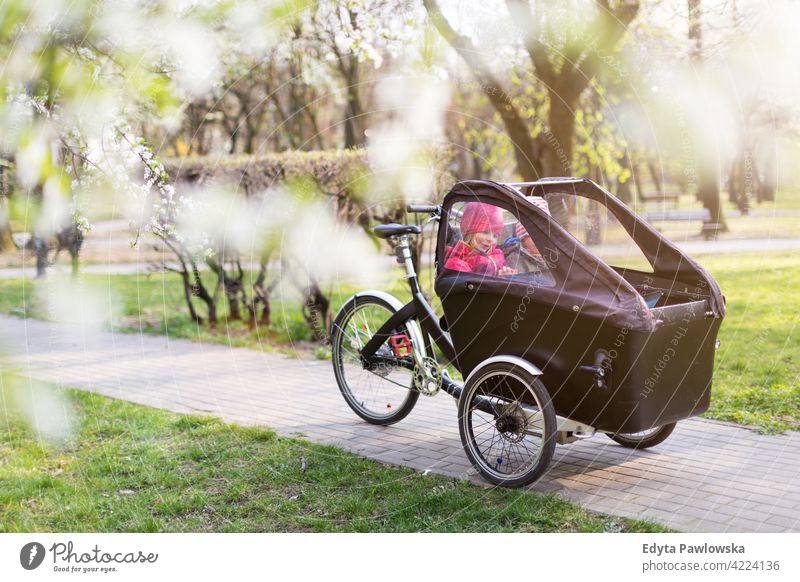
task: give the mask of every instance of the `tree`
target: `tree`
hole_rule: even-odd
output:
[[[318,2],[313,33],[318,41],[333,55],[333,66],[341,79],[346,101],[342,123],[344,128],[344,148],[364,147],[366,140],[365,130],[367,121],[366,112],[361,94],[362,90],[361,75],[362,63],[358,53],[350,50],[344,45],[348,36],[343,37],[342,32],[347,31],[352,35],[362,33],[364,29],[360,15],[364,13],[363,7],[356,3]]]
[[[336,91],[344,94],[345,105],[341,122],[343,129],[343,147],[348,148],[363,147],[366,143],[366,133],[371,115],[371,86],[374,81],[374,72],[409,43],[413,28],[406,25],[413,17],[412,3],[407,0],[351,0],[344,2],[333,0],[317,0],[313,6],[309,22],[304,23],[303,38],[312,40],[318,61],[329,63],[331,73],[337,84]]]
[[[580,96],[606,65],[608,57],[615,54],[627,27],[637,14],[639,1],[625,0],[613,4],[606,0],[595,0],[592,15],[575,33],[564,37],[556,27],[565,23],[565,12],[573,10],[572,6],[558,6],[553,2],[526,2],[522,0],[507,0],[506,4],[513,21],[521,26],[523,43],[535,75],[546,86],[548,98],[547,129],[534,140],[522,114],[515,106],[490,66],[469,37],[456,31],[442,12],[436,0],[423,0],[431,21],[444,38],[462,57],[478,80],[492,105],[499,114],[513,146],[517,169],[524,180],[533,180],[539,177],[568,174],[572,164],[575,135],[575,114]]]
[[[9,0],[4,3],[0,31],[0,57],[6,65],[0,72],[0,114],[3,151],[13,158],[17,181],[15,193],[33,212],[33,241],[40,273],[47,263],[48,238],[57,237],[59,247],[69,251],[77,269],[77,253],[89,223],[81,211],[80,198],[102,191],[133,195],[138,191],[149,192],[153,184],[136,177],[143,175],[141,163],[137,168],[119,160],[122,152],[139,146],[142,129],[180,119],[181,102],[203,102],[209,100],[221,74],[220,54],[225,46],[253,47],[252,51],[262,53],[270,47],[260,39],[277,37],[282,27],[296,21],[300,1],[224,3],[216,2],[173,3],[166,0],[132,0],[121,5],[110,0],[77,0],[53,5],[48,12],[25,0]],[[245,149],[251,149],[262,120],[262,109],[244,102]],[[201,127],[206,115],[190,105],[194,126]]]

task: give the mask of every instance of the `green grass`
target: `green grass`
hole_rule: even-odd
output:
[[[0,532],[51,531],[102,532],[291,532],[300,531],[323,532],[538,532],[667,531],[659,525],[591,513],[552,494],[542,495],[518,490],[492,489],[438,476],[424,476],[409,469],[381,465],[334,448],[277,436],[269,430],[225,424],[212,418],[182,416],[74,390],[58,390],[74,417],[74,433],[58,445],[39,440],[11,405],[14,379],[0,375],[0,509]]]
[[[800,209],[800,190],[795,186],[786,186],[778,189],[775,194],[775,200],[758,203],[753,197],[750,201],[750,209],[755,210],[769,211],[787,209]],[[683,210],[691,208],[702,208],[702,204],[693,193],[685,193],[680,195],[677,206]],[[728,191],[722,190],[720,196],[722,209],[726,211],[739,209],[731,203]],[[644,184],[644,191],[653,192],[658,189],[651,183]],[[663,190],[673,192],[681,189],[673,185],[666,185]],[[638,210],[646,206],[637,200],[633,206]],[[659,205],[651,203],[647,208],[654,208]]]
[[[299,297],[284,301],[274,301],[272,308],[272,324],[267,328],[259,326],[252,330],[241,322],[220,320],[216,330],[210,330],[207,325],[198,325],[188,317],[182,287],[177,275],[170,273],[103,276],[81,276],[82,283],[96,293],[112,297],[115,304],[114,328],[123,331],[168,334],[172,337],[227,344],[234,346],[268,349],[281,348],[288,350],[294,342],[310,340],[310,332],[302,316]],[[0,281],[0,312],[42,319],[47,319],[50,311],[50,291],[37,294],[37,287],[41,290],[46,282],[17,279]],[[222,298],[218,309],[222,315],[227,312],[227,302]],[[198,301],[196,305],[200,316],[207,317],[203,305]],[[204,274],[210,289],[214,288],[210,275]],[[51,292],[60,294],[58,283]]]
[[[227,320],[222,316],[228,312],[227,302],[222,295],[218,307],[221,318],[216,329],[212,330],[206,325],[199,325],[189,319],[181,284],[177,276],[171,272],[133,275],[81,275],[81,285],[97,294],[111,297],[114,304],[113,328],[119,331],[147,333],[241,347],[281,352],[291,356],[301,353],[323,359],[331,357],[327,347],[306,344],[311,341],[311,332],[302,315],[302,305],[298,293],[290,288],[276,290],[277,297],[272,302],[271,325],[266,327],[258,325],[252,329],[244,322]],[[66,293],[60,282],[50,290],[45,290],[46,281],[12,279],[0,281],[0,313],[43,319],[50,319],[52,294]],[[347,286],[341,286],[326,291],[330,295],[332,315],[357,289]],[[399,275],[387,290],[404,302],[412,299],[407,284]],[[198,313],[205,318],[205,308],[200,302],[196,302]],[[213,282],[209,273],[203,273],[209,287],[213,291]],[[437,298],[434,303],[437,309],[440,305]]]
[[[725,256],[704,256],[700,260],[718,280],[728,301],[728,312],[720,332],[721,348],[717,355],[711,407],[706,416],[751,426],[765,432],[800,430],[800,343],[796,339],[800,308],[800,255],[788,253],[769,254],[740,254]],[[100,287],[118,299],[121,316],[116,329],[137,330],[141,326],[145,332],[266,350],[278,350],[289,353],[309,339],[309,331],[301,315],[299,299],[289,299],[274,304],[273,324],[267,329],[259,328],[251,330],[239,322],[221,322],[216,332],[196,325],[187,318],[180,287],[174,275],[155,274],[147,276],[86,277],[86,281]],[[0,282],[0,312],[44,318],[48,312],[47,306],[34,298],[35,281],[8,280]],[[354,290],[340,287],[331,294],[332,310],[336,310]],[[306,345],[301,355],[320,358],[330,357],[328,348]],[[388,290],[402,299],[409,299],[408,291],[399,277]]]
[[[783,187],[776,190],[775,201],[766,201],[759,204],[754,200],[751,200],[751,208],[761,210],[800,209],[800,189],[793,187]],[[730,203],[728,193],[724,192],[722,195],[723,203],[723,207],[727,209],[734,209],[736,206]]]
[[[711,406],[707,417],[754,426],[765,433],[790,429],[800,431],[800,344],[797,340],[800,320],[800,257],[797,253],[755,256],[707,257],[701,261],[718,280],[727,300],[727,314],[720,332],[721,347],[717,354]]]

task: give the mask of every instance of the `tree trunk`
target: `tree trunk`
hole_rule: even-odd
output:
[[[747,160],[749,160],[747,153],[735,156],[732,162],[728,178],[729,190],[729,201],[739,209],[742,215],[748,214],[749,210],[749,196],[751,188],[747,182],[752,179],[752,170],[746,168]],[[747,173],[751,174],[748,177]]]
[[[271,311],[270,294],[279,281],[276,277],[269,285],[265,285],[269,261],[271,256],[271,252],[267,252],[261,255],[259,272],[256,279],[253,284],[253,299],[249,303],[249,309],[250,314],[249,325],[251,329],[255,328],[257,321],[261,326],[268,327],[271,322]],[[258,312],[258,307],[260,303],[262,306],[260,318]]]
[[[212,271],[216,274],[224,292],[229,306],[229,319],[236,321],[242,321],[241,304],[247,305],[247,299],[244,290],[244,273],[239,260],[235,261],[238,269],[238,273],[235,277],[228,274],[225,269],[224,260],[219,262],[211,258],[207,258],[206,263]]]
[[[77,224],[72,224],[59,231],[56,235],[57,244],[56,257],[63,250],[67,250],[71,258],[71,273],[73,277],[77,277],[79,269],[79,255],[84,238],[83,232],[80,229]]]
[[[350,57],[349,71],[345,78],[348,85],[346,89],[347,93],[347,105],[345,111],[346,117],[344,121],[345,139],[345,148],[355,148],[364,146],[366,142],[366,137],[363,128],[363,109],[358,91],[360,79],[358,64]]]
[[[644,191],[641,181],[641,174],[639,170],[640,166],[638,155],[634,154],[630,158],[630,166],[635,193],[634,194],[634,200],[643,200],[642,195]]]
[[[758,203],[767,201],[771,202],[775,200],[775,195],[777,187],[777,182],[776,178],[777,170],[775,150],[770,148],[766,157],[763,171],[757,185],[756,195]],[[753,168],[754,176],[756,173],[755,164],[753,164]]]
[[[355,114],[352,105],[349,101],[345,110],[344,131],[344,148],[355,148],[358,144],[357,136],[359,132],[356,126]]]
[[[550,131],[544,135],[546,147],[543,152],[543,164],[546,177],[572,176],[572,165],[573,143],[575,132],[575,109],[576,101],[571,99],[565,100],[563,96],[551,91],[550,96],[550,103],[549,120]]]
[[[204,323],[202,319],[197,313],[192,301],[192,287],[189,273],[184,269],[179,272],[182,279],[183,284],[185,301],[189,310],[191,319],[196,323],[200,324]]]
[[[627,205],[630,205],[633,201],[633,194],[631,186],[633,179],[633,169],[631,165],[630,157],[626,152],[621,161],[622,168],[631,171],[631,176],[623,182],[617,179],[617,196],[621,201]]]
[[[290,118],[281,102],[277,91],[273,91],[269,96],[273,104],[281,122],[280,125],[282,131],[272,131],[277,136],[286,136],[288,143],[290,149],[297,149],[298,141],[297,137],[294,131],[291,131]]]
[[[73,278],[77,278],[79,271],[79,252],[74,249],[70,249],[71,265],[71,275]]]
[[[617,196],[621,201],[627,205],[631,205],[633,201],[633,192],[631,186],[631,178],[629,178],[623,182],[617,179]]]
[[[517,169],[523,181],[534,181],[549,175],[545,169],[541,159],[542,154],[535,141],[531,138],[529,128],[522,118],[515,111],[512,113],[510,104],[507,108],[500,112],[508,135],[512,143]]]
[[[601,215],[601,205],[597,202],[593,200],[588,200],[588,209],[586,214],[585,235],[586,244],[590,246],[598,245],[603,242],[603,237]]]
[[[235,321],[240,321],[242,320],[238,297],[234,295],[228,295],[229,311],[229,316],[230,320]]]
[[[217,308],[215,300],[209,293],[202,281],[199,270],[194,260],[190,260],[192,271],[192,295],[201,299],[206,304],[208,313],[208,322],[211,329],[215,329],[218,322],[217,315]]]
[[[709,146],[704,145],[701,139],[696,139],[697,172],[698,176],[698,198],[703,204],[704,208],[709,210],[711,223],[721,224],[721,231],[725,233],[728,229],[721,209],[718,167],[715,157],[704,150]],[[702,13],[701,0],[688,0],[688,6],[689,30],[688,37],[692,44],[691,58],[697,68],[701,68],[703,60],[702,25],[701,21]]]
[[[6,251],[6,250],[14,248],[14,243],[10,227],[9,228],[8,222],[4,224],[0,224],[0,252]]]
[[[39,235],[35,234],[33,236],[33,244],[36,260],[36,278],[41,278],[45,276],[48,263],[48,256],[49,250],[48,245],[45,239]]]
[[[484,172],[483,157],[477,152],[473,152],[472,154],[465,152],[467,158],[472,169],[468,175],[473,179],[480,180],[485,179]]]
[[[544,134],[545,148],[542,155],[544,172],[545,177],[560,177],[572,175],[573,142],[575,130],[575,102],[571,100],[565,100],[563,95],[551,90],[550,97],[550,110],[548,119],[550,131]],[[554,194],[549,197],[551,214],[559,224],[567,228],[574,201],[572,196]]]
[[[247,124],[247,133],[246,138],[244,144],[243,153],[250,155],[254,154],[254,149],[255,141],[257,134],[256,130],[250,127],[250,124]]]
[[[303,107],[303,112],[309,121],[312,133],[312,138],[316,143],[316,148],[319,150],[324,150],[325,146],[322,132],[319,127],[316,112],[309,106]],[[313,102],[313,99],[309,98],[308,101],[309,103]]]
[[[208,320],[210,329],[215,329],[218,321],[217,316],[217,309],[216,305],[212,299],[204,300],[207,304],[208,312]]]
[[[11,189],[7,175],[6,164],[6,160],[0,159],[0,252],[16,247],[12,235],[10,223],[10,210],[9,197]]]
[[[722,224],[722,231],[727,231],[724,216],[721,209],[720,196],[719,180],[712,164],[704,163],[698,168],[699,189],[698,196],[704,207],[709,210],[711,224],[712,223]]]
[[[331,319],[329,309],[330,305],[330,301],[324,294],[315,280],[311,279],[310,283],[305,292],[304,305],[303,313],[311,331],[313,341],[328,341]]]
[[[6,216],[4,216],[4,210],[2,206],[2,202],[0,202],[0,252],[10,249],[15,248],[15,244],[12,235],[10,224]]]
[[[663,192],[663,183],[661,179],[661,175],[654,159],[648,157],[647,164],[648,170],[650,174],[654,189],[658,192]]]

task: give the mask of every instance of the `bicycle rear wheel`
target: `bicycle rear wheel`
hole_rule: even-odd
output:
[[[346,402],[358,416],[372,424],[386,425],[398,422],[409,414],[418,400],[419,394],[413,387],[413,372],[408,363],[396,357],[393,349],[385,342],[375,354],[383,357],[384,363],[366,368],[361,359],[360,351],[379,329],[397,310],[387,301],[375,295],[358,295],[343,306],[334,320],[332,332],[332,360],[337,383]],[[411,350],[420,349],[405,325],[393,331],[393,335],[405,335],[411,343]]]
[[[635,433],[607,433],[607,436],[624,447],[635,449],[646,449],[658,445],[669,437],[675,428],[676,424],[675,422]]]

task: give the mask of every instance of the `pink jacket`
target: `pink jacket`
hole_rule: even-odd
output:
[[[502,251],[493,245],[491,250],[485,254],[472,247],[463,241],[459,241],[455,246],[448,247],[445,254],[446,258],[444,268],[456,271],[497,276],[500,269],[506,265],[505,257]]]

